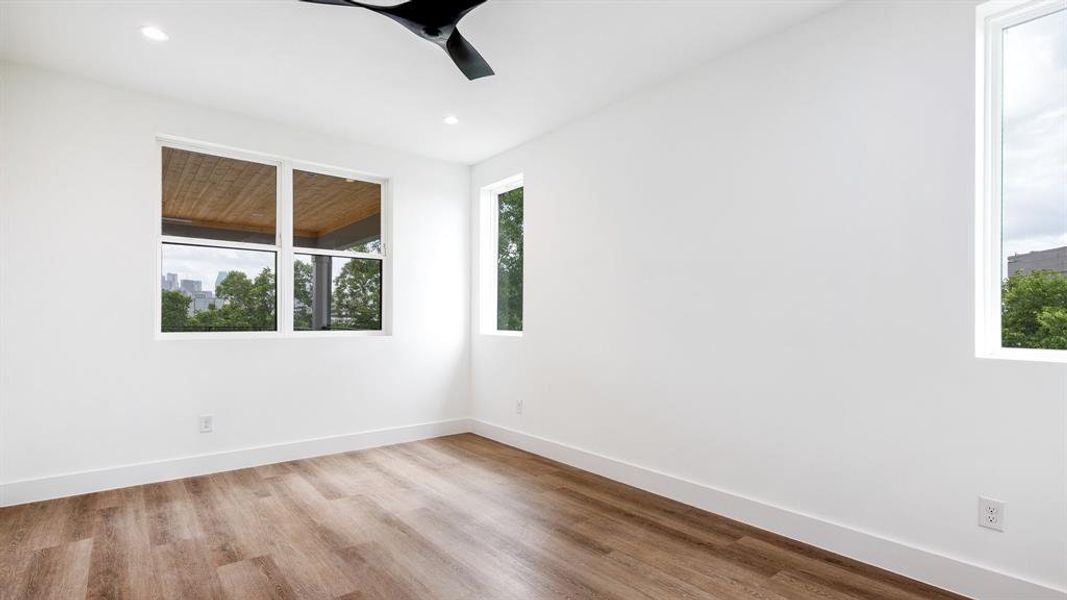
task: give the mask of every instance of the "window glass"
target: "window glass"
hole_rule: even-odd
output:
[[[1003,29],[1002,42],[1002,241],[1002,345],[1006,347],[1067,349],[1067,11],[1062,10]]]
[[[166,243],[162,244],[161,292],[162,332],[245,331],[274,331],[276,327],[276,256],[274,252]]]
[[[382,330],[382,264],[380,260],[305,254],[296,254],[294,264],[294,330]]]
[[[497,294],[497,329],[503,331],[522,331],[523,315],[523,188],[520,187],[498,195]]]
[[[277,167],[269,165],[164,147],[162,153],[162,233],[169,236],[266,244],[276,244]]]
[[[261,165],[257,154],[246,160],[235,159],[165,146],[162,150],[161,305],[161,333],[195,332],[256,331],[288,333],[294,330],[383,330],[383,278],[385,254],[382,226],[382,184],[294,169],[281,157]],[[292,299],[293,328],[281,324],[276,313],[279,302]],[[278,229],[278,215],[293,216],[293,244]],[[284,177],[280,188],[278,177],[284,171],[293,175]]]
[[[381,185],[373,183],[298,170],[293,170],[293,225],[294,245],[298,247],[376,253],[381,253]]]

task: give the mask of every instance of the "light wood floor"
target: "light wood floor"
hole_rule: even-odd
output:
[[[811,599],[946,599],[959,597],[837,556],[469,434],[0,509],[0,595],[4,598],[195,598],[492,599],[620,598]]]

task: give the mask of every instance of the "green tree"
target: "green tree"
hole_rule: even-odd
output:
[[[210,304],[206,310],[196,313],[193,318],[196,331],[221,331],[240,330],[244,328],[234,325],[227,317],[232,318],[232,312],[227,311],[226,313]]]
[[[1067,276],[1054,271],[1034,271],[1030,273],[1018,272],[1004,281],[1002,288],[1002,343],[1004,347],[1048,349],[1067,349]]]
[[[232,271],[217,285],[215,296],[225,302],[221,308],[202,311],[194,315],[191,323],[195,331],[268,331],[276,329],[276,293],[274,272],[270,269],[265,267],[255,279],[251,279],[241,271]]]
[[[294,262],[294,295],[295,299],[294,314],[294,328],[298,330],[311,330],[312,323],[313,268],[311,264],[299,260]]]
[[[192,299],[178,291],[166,290],[162,290],[161,305],[161,317],[162,331],[167,332],[177,332],[185,330],[188,322],[188,307]]]
[[[355,252],[370,253],[381,253],[381,239],[373,239],[353,245],[345,249]]]
[[[330,329],[371,330],[381,329],[381,261],[366,259],[351,259],[344,265],[334,281],[332,300]]]
[[[499,211],[498,236],[497,329],[509,331],[522,331],[523,316],[523,187],[498,195]]]

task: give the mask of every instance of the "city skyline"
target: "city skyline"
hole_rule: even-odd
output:
[[[174,244],[163,245],[161,271],[165,274],[171,273],[176,274],[179,280],[188,280],[201,281],[201,290],[214,292],[218,283],[220,283],[219,274],[234,271],[242,272],[251,279],[257,277],[265,267],[276,273],[275,254],[267,251],[247,250]]]
[[[170,272],[160,277],[162,291],[175,291],[187,296],[191,299],[187,311],[191,315],[213,308],[217,309],[226,304],[225,300],[220,299],[215,295],[214,290],[203,290],[203,281],[183,278],[176,273]],[[226,271],[218,271],[215,282],[216,289],[218,284],[230,273]]]

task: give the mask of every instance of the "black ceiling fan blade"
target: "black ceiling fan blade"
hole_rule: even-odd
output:
[[[483,4],[487,0],[410,0],[406,2],[389,6],[360,4],[363,6],[384,14],[396,16],[426,26],[444,27],[450,24],[454,25],[466,14],[479,5]]]
[[[458,30],[454,30],[445,44],[445,49],[456,65],[470,81],[495,74],[491,67],[472,45],[462,36]]]
[[[482,4],[488,0],[409,0],[400,4],[390,5],[369,4],[355,0],[300,0],[305,2],[329,5],[358,7],[401,19],[422,26],[443,27],[449,25],[454,25],[464,16],[474,8]]]
[[[347,0],[300,0],[304,2],[322,4],[326,5],[347,6],[363,7],[364,5],[359,2]]]
[[[457,66],[469,80],[473,80],[496,74],[478,52],[456,29],[456,24],[469,12],[488,0],[410,0],[392,6],[365,3],[355,0],[301,0],[306,2],[330,5],[359,7],[367,9],[392,19],[416,35],[439,46],[447,52]]]

